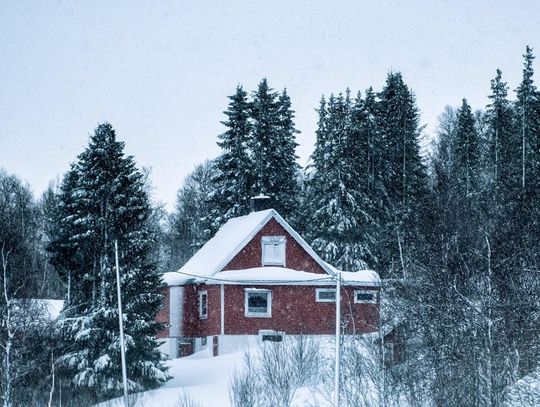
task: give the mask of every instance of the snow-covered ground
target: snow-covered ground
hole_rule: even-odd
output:
[[[187,395],[192,401],[203,407],[229,407],[229,379],[235,368],[241,369],[243,367],[245,351],[241,351],[214,357],[210,356],[207,351],[202,351],[190,356],[168,361],[169,373],[173,378],[159,389],[138,394],[133,400],[135,406],[154,407],[181,407],[179,399]],[[306,388],[300,388],[295,395],[293,407],[301,407],[313,405],[313,401],[317,400],[319,407],[326,407],[325,400],[319,395],[313,394],[313,390]],[[123,407],[122,399],[116,399],[108,402],[102,403],[98,407]]]
[[[204,351],[187,357],[170,360],[167,364],[170,366],[169,373],[173,378],[159,389],[142,393],[136,398],[136,406],[155,407],[177,407],[179,397],[186,394],[194,401],[204,406],[229,406],[228,387],[229,377],[236,366],[242,367],[244,351],[215,357],[210,356]],[[123,405],[119,398],[112,402],[102,403],[101,407],[119,407]]]

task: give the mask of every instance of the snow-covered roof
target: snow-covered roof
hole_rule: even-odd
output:
[[[222,269],[253,237],[267,222],[273,214],[274,210],[267,210],[265,211],[254,212],[247,215],[231,219],[221,227],[214,237],[213,237],[178,271],[187,277],[194,276],[211,276]]]
[[[322,260],[299,234],[273,209],[254,212],[247,215],[231,219],[177,272],[163,273],[163,282],[169,286],[181,285],[192,282],[210,282],[210,278],[222,270],[251,240],[271,218],[275,219],[321,267],[328,275],[310,273],[279,267],[261,267],[244,270],[227,271],[221,274],[218,279],[212,281],[226,280],[230,285],[233,280],[249,281],[262,279],[267,282],[274,281],[274,283],[285,280],[291,283],[297,280],[304,281],[316,279],[327,279],[332,276],[342,273],[344,283],[352,283],[362,285],[380,285],[379,275],[371,269],[352,273],[342,272]]]
[[[46,299],[26,298],[24,299],[16,299],[15,304],[17,309],[25,310],[27,312],[38,313],[47,318],[51,320],[55,320],[60,314],[63,307],[64,300]]]
[[[286,229],[289,234],[304,248],[325,271],[332,274],[329,267],[275,210],[270,209],[262,211],[254,212],[247,215],[231,219],[219,229],[215,236],[206,243],[178,272],[167,273],[163,274],[163,281],[168,285],[184,284],[194,277],[209,277],[222,270],[260,230],[272,217]]]
[[[197,282],[205,282],[209,284],[243,285],[250,284],[279,285],[335,285],[335,277],[330,275],[300,271],[282,267],[268,266],[239,270],[232,270],[221,273],[213,278],[206,280],[199,278]],[[373,275],[372,272],[366,273],[361,272],[357,273],[341,272],[342,276],[342,281],[344,285],[358,285],[369,286],[378,285],[378,275]]]
[[[225,271],[217,276],[188,277],[177,272],[164,273],[164,282],[170,286],[186,284],[190,282],[197,283],[235,285],[257,284],[274,285],[331,285],[335,284],[335,276],[331,275],[301,271],[277,266],[266,266],[246,269]],[[368,286],[380,286],[380,279],[377,273],[371,270],[363,270],[356,272],[344,272],[333,268],[335,273],[341,273],[343,285]]]
[[[215,279],[207,280],[206,284],[237,284],[241,285],[250,283],[269,284],[273,285],[277,284],[284,285],[290,284],[299,285],[306,284],[310,285],[317,284],[333,284],[333,277],[325,274],[300,271],[282,267],[272,266],[267,266],[238,270],[232,270],[221,273]]]
[[[326,263],[336,276],[339,272],[342,276],[342,281],[346,283],[368,283],[371,285],[375,285],[379,286],[381,281],[378,273],[373,270],[366,269],[353,272],[347,272],[339,270],[330,264]]]
[[[182,274],[178,271],[179,272],[167,272],[162,274],[162,282],[167,286],[176,286],[190,283],[195,281],[195,278],[193,276],[189,276],[184,274]]]
[[[540,405],[540,367],[539,367],[507,388],[506,393],[505,401],[503,404],[504,407],[531,407]]]
[[[44,299],[38,299],[34,301],[42,302],[43,305],[47,313],[51,320],[54,320],[58,318],[62,310],[64,304],[64,300]]]

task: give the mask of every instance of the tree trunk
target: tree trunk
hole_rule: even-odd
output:
[[[2,346],[4,353],[4,372],[3,376],[4,384],[3,407],[11,407],[11,384],[12,380],[11,373],[11,352],[14,335],[12,328],[11,305],[11,301],[8,295],[7,276],[8,257],[11,251],[5,251],[5,244],[3,244],[1,251],[3,274],[3,293],[6,309],[5,313],[6,321],[6,328],[7,332],[6,341]]]

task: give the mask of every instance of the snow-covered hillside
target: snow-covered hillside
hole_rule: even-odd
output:
[[[176,359],[169,361],[169,373],[173,378],[160,389],[139,394],[136,398],[136,406],[176,407],[180,397],[186,395],[203,406],[228,406],[228,377],[236,365],[241,365],[244,352],[239,352],[216,357],[212,357],[203,351],[188,357]],[[100,404],[101,407],[123,406],[121,398],[114,401]]]
[[[229,399],[229,386],[230,378],[236,369],[243,369],[246,351],[240,351],[215,357],[210,356],[208,351],[202,351],[188,357],[174,359],[169,361],[169,373],[173,378],[161,388],[139,394],[135,396],[130,396],[134,406],[155,407],[183,407],[188,404],[182,404],[180,400],[190,400],[196,407],[227,407],[231,406]],[[314,405],[325,407],[330,405],[320,392],[312,387],[301,387],[295,394],[292,405],[294,407],[301,407]],[[101,404],[95,407],[122,407],[123,403],[121,397]],[[322,353],[331,353],[331,341],[327,337],[320,342]],[[247,351],[254,356],[260,348],[256,345]]]
[[[145,392],[134,397],[130,396],[136,406],[153,407],[182,407],[180,400],[188,398],[202,407],[230,407],[228,384],[230,376],[236,367],[242,368],[244,352],[240,352],[216,357],[209,356],[202,351],[191,356],[172,360],[168,363],[170,367],[169,373],[174,377],[164,386],[157,390]],[[310,389],[302,388],[295,394],[294,406],[298,407],[311,405],[313,401],[318,400],[320,407],[326,407],[325,400],[319,395],[313,393]],[[97,407],[123,407],[122,399],[116,399],[108,402],[102,403]]]

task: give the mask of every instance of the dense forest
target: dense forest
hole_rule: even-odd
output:
[[[226,130],[218,137],[221,155],[197,166],[179,187],[175,211],[169,214],[151,200],[148,173],[137,168],[134,158],[126,155],[111,123],[100,124],[67,173],[38,199],[18,177],[0,170],[1,338],[2,365],[0,383],[3,405],[44,405],[53,401],[73,405],[100,401],[121,394],[114,244],[118,242],[122,267],[129,364],[130,392],[154,388],[167,381],[168,375],[154,337],[160,326],[154,320],[162,300],[158,287],[161,273],[180,268],[228,219],[249,213],[249,198],[261,194],[269,196],[272,207],[291,223],[326,261],[343,270],[377,269],[383,280],[383,333],[391,331],[398,340],[400,356],[383,363],[385,389],[380,405],[504,406],[513,383],[540,367],[540,93],[534,84],[533,53],[528,46],[523,57],[523,78],[511,93],[499,69],[487,87],[490,103],[475,110],[464,98],[460,106],[446,107],[440,115],[437,134],[425,135],[414,94],[400,72],[390,72],[381,88],[355,92],[348,89],[320,98],[315,146],[306,169],[298,165],[295,116],[288,90],[274,91],[265,78],[252,93],[238,86],[228,100],[222,124]],[[60,319],[51,323],[35,298],[65,299]]]

